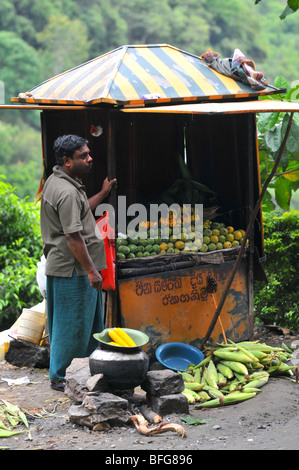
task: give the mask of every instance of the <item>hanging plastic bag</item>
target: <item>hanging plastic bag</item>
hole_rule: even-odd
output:
[[[46,259],[44,255],[43,254],[40,260],[37,264],[37,267],[36,278],[41,295],[45,298],[46,298],[46,286],[47,282],[45,273],[46,263]]]
[[[107,268],[101,271],[101,275],[103,280],[102,287],[103,291],[115,290],[115,241],[114,230],[109,223],[109,215],[106,210],[103,215],[97,221],[97,225],[104,241],[105,247],[106,262]]]

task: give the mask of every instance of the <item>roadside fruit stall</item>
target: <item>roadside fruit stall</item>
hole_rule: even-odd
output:
[[[112,190],[108,202],[115,212],[116,254],[116,290],[107,292],[105,316],[106,326],[119,326],[142,331],[150,338],[147,352],[151,355],[161,343],[173,341],[183,342],[198,347],[208,328],[240,248],[254,205],[260,194],[259,166],[256,124],[256,112],[292,111],[292,104],[257,98],[284,91],[267,85],[258,90],[239,80],[221,74],[207,65],[200,57],[168,45],[141,45],[121,47],[52,78],[13,99],[14,107],[41,110],[43,165],[43,182],[50,174],[54,165],[53,142],[59,135],[71,133],[88,138],[94,167],[85,181],[88,197],[98,192],[106,176],[117,179],[117,187]],[[245,250],[211,337],[215,341],[223,341],[224,336],[236,342],[251,339],[253,330],[253,279],[266,279],[261,264],[264,259],[262,214],[259,210]],[[140,237],[120,229],[120,218],[128,222],[132,220],[135,204],[140,204],[147,209],[148,218],[140,224]],[[166,219],[161,216],[153,223],[149,215],[152,204],[177,205],[179,210],[171,211]],[[189,220],[188,230],[183,223],[183,216]],[[125,206],[120,202],[119,196],[125,197]],[[209,290],[209,279],[215,284]]]

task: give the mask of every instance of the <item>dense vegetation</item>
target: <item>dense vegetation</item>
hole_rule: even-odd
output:
[[[265,251],[267,256],[267,260],[264,267],[268,278],[268,283],[255,282],[255,320],[267,324],[275,324],[299,331],[298,302],[298,268],[299,264],[298,253],[299,227],[299,211],[290,211],[288,212],[277,212],[265,213],[264,218],[265,242]]]
[[[38,303],[42,300],[36,280],[36,275],[37,261],[39,261],[42,253],[38,207],[32,203],[21,199],[14,193],[14,188],[1,177],[0,184],[0,289],[1,294],[0,301],[0,331],[6,327],[11,326],[22,311],[22,307],[32,306]]]

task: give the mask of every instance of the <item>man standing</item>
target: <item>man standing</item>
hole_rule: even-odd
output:
[[[105,179],[100,192],[88,200],[81,178],[88,173],[92,165],[92,158],[89,153],[88,141],[75,135],[65,135],[56,139],[54,146],[57,164],[53,169],[53,173],[47,180],[43,190],[41,202],[41,231],[43,242],[43,249],[46,259],[48,327],[50,346],[50,366],[49,371],[51,387],[56,390],[64,390],[65,384],[64,379],[66,369],[75,357],[88,357],[98,345],[92,334],[103,330],[102,291],[102,279],[99,271],[106,268],[104,240],[99,238],[95,231],[95,220],[92,212],[108,195],[116,180]]]

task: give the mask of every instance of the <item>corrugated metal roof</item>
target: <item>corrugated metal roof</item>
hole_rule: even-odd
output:
[[[273,86],[260,91],[256,91],[241,82],[220,74],[206,65],[199,57],[166,44],[157,45],[147,45],[123,46],[47,80],[25,93],[20,93],[18,98],[12,98],[12,102],[43,104],[90,105],[105,103],[124,105],[140,105],[148,103],[178,103],[207,100],[241,98],[248,98],[279,92]]]

